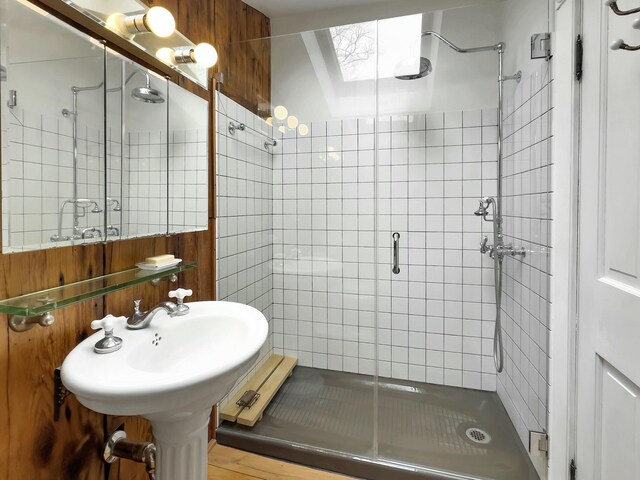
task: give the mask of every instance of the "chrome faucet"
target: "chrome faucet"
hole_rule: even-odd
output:
[[[102,236],[101,230],[95,227],[90,227],[82,230],[81,234],[81,238],[83,239],[92,238],[97,238]]]
[[[149,326],[155,315],[161,311],[165,311],[168,315],[172,317],[178,314],[178,308],[176,304],[168,301],[159,304],[148,311],[141,311],[140,306],[141,300],[134,300],[134,313],[127,321],[127,328],[132,329],[143,329]]]
[[[118,236],[120,235],[120,231],[119,228],[113,225],[108,225],[106,229],[107,233],[107,236]]]

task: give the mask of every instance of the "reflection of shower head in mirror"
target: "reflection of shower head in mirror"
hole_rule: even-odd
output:
[[[143,87],[137,87],[132,90],[131,95],[134,98],[142,102],[147,103],[151,103],[155,104],[160,103],[164,103],[164,99],[159,91],[151,87],[150,83],[150,75],[146,72],[138,68],[126,79],[125,86],[136,73],[140,73],[144,75],[146,79],[146,85]]]
[[[162,97],[159,91],[150,87],[146,86],[144,87],[138,87],[133,89],[131,94],[133,98],[145,103],[162,103],[165,101]]]

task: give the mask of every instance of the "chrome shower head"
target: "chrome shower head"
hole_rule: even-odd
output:
[[[114,205],[112,209],[112,211],[119,212],[122,210],[121,205],[118,199],[107,197],[107,205],[109,206]]]
[[[131,94],[133,98],[145,103],[150,103],[155,104],[162,103],[165,101],[160,92],[157,90],[149,86],[145,86],[143,87],[137,87],[133,89]]]
[[[480,200],[479,201],[479,207],[474,213],[474,215],[478,216],[485,217],[488,215],[490,206],[493,202],[493,199],[490,197],[485,197]]]
[[[401,61],[395,66],[394,73],[395,78],[401,80],[415,80],[428,76],[433,70],[433,66],[429,59],[422,57],[416,57],[414,58],[409,58]],[[407,74],[406,71],[415,72]]]

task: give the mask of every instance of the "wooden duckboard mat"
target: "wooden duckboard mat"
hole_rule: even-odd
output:
[[[252,427],[262,418],[264,411],[279,389],[290,375],[297,364],[297,358],[291,357],[284,357],[280,355],[272,355],[244,385],[239,389],[237,393],[230,398],[229,402],[222,410],[220,414],[221,419]],[[261,395],[254,405],[249,408],[241,407],[235,404],[247,390],[255,390]]]

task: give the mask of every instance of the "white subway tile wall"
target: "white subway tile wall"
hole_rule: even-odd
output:
[[[262,119],[242,107],[222,94],[217,94],[217,138],[216,171],[217,185],[217,247],[216,251],[217,269],[216,287],[218,300],[237,302],[250,305],[261,311],[269,322],[269,338],[261,350],[258,360],[245,376],[239,379],[236,385],[241,385],[250,374],[272,354],[272,315],[273,293],[272,256],[273,249],[272,238],[272,177],[273,155],[270,150],[264,148],[264,138],[253,131],[255,130],[271,135],[270,129]],[[229,121],[246,124],[247,129],[231,135],[228,130]]]
[[[496,389],[495,370],[491,356],[495,311],[491,263],[477,251],[482,235],[490,227],[472,214],[481,196],[496,194],[497,112],[493,110],[386,117],[379,119],[376,138],[373,118],[313,123],[310,136],[296,137],[295,132],[284,135],[273,159],[273,225],[274,277],[273,335],[274,351],[297,356],[301,365],[367,374],[374,374],[376,354],[375,314],[378,310],[379,372],[380,376],[489,390]],[[400,275],[391,274],[392,232],[400,232]],[[379,236],[377,252],[375,246],[376,230]],[[378,267],[377,297],[375,280]]]
[[[505,369],[498,377],[497,390],[524,444],[528,445],[528,430],[546,431],[548,415],[548,396],[549,336],[550,332],[549,317],[551,302],[550,282],[551,228],[552,171],[553,167],[551,118],[553,110],[551,92],[553,83],[552,63],[542,65],[541,70],[520,83],[505,107],[504,178],[504,222],[505,242],[527,248],[527,256],[523,261],[506,258],[503,288],[503,328],[505,347]]]

